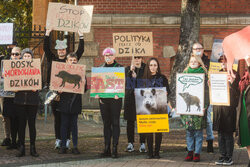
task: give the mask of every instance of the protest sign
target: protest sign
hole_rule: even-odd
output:
[[[92,19],[93,9],[93,5],[83,6],[78,6],[67,4],[50,2],[49,4],[48,11],[47,15],[46,28],[49,29],[53,28],[54,30],[65,31],[74,32],[78,32],[78,30],[80,30],[84,33],[89,33],[90,31]]]
[[[40,59],[25,60],[23,59],[21,60],[3,60],[3,68],[4,86],[4,90],[7,91],[32,90],[40,90],[42,86],[41,77],[41,66]]]
[[[13,23],[0,23],[0,45],[5,45],[14,43],[13,42]]]
[[[177,74],[176,83],[176,104],[177,114],[194,115],[203,115],[204,101],[204,74],[197,74],[193,73],[191,74],[183,73],[179,73]]]
[[[119,98],[124,97],[125,87],[125,71],[124,67],[92,67],[91,80],[91,88],[90,95],[91,97],[95,97],[97,95],[102,98],[114,98],[116,94]]]
[[[136,108],[137,120],[137,127],[138,133],[146,133],[165,132],[169,132],[169,124],[168,120],[167,101],[166,90],[165,86],[160,88],[136,88],[135,91]]]
[[[77,64],[71,64],[60,62],[52,61],[51,77],[50,84],[50,90],[65,92],[81,94],[84,94],[85,86],[85,71],[86,67],[85,65]]]
[[[113,33],[113,46],[116,51],[116,55],[117,57],[134,56],[153,56],[153,43],[152,32],[135,32],[131,33]]]
[[[210,78],[209,76],[210,82],[210,104],[215,105],[219,105],[230,106],[230,94],[229,89],[228,78],[227,73],[223,72],[219,73],[210,73]]]
[[[210,62],[209,72],[218,72],[221,68],[221,61],[220,63],[221,59],[220,58],[224,55],[223,51],[222,42],[224,40],[220,39],[215,39],[212,47],[212,51],[211,55]],[[233,66],[233,68],[236,72],[238,68],[238,60],[235,60]]]

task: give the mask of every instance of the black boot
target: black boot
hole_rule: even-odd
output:
[[[112,151],[112,158],[118,158],[117,145],[114,145]]]
[[[20,145],[19,150],[17,151],[19,151],[17,155],[15,156],[17,157],[21,157],[25,156],[25,146],[24,145]]]
[[[101,157],[110,157],[111,156],[111,152],[110,145],[108,144],[106,145],[105,146],[103,153],[102,152]]]
[[[31,144],[30,147],[30,155],[34,157],[38,157],[39,155],[36,151],[35,145],[33,144]]]
[[[11,145],[7,147],[7,150],[17,149],[18,147],[17,148],[17,143],[16,142],[12,142],[12,144]]]
[[[207,140],[207,152],[209,153],[213,153],[214,152],[213,145],[213,140]]]
[[[10,146],[11,145],[11,141],[10,138],[5,138],[2,143],[1,146]]]

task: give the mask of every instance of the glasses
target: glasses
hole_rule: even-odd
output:
[[[12,56],[19,56],[21,54],[19,53],[11,53]]]
[[[143,57],[134,57],[134,59],[141,59]]]
[[[193,48],[193,50],[202,50],[204,48]]]

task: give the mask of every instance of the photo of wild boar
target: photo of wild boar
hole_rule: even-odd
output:
[[[194,96],[188,93],[189,92],[185,92],[183,93],[179,93],[179,94],[183,99],[185,102],[187,107],[186,112],[190,112],[190,109],[191,105],[195,105],[197,107],[197,111],[201,111],[200,104],[200,99],[196,96]]]
[[[71,74],[65,71],[60,71],[59,73],[54,76],[61,78],[62,79],[62,83],[61,83],[60,87],[64,87],[65,85],[65,83],[74,84],[74,88],[73,86],[74,89],[78,84],[78,90],[80,87],[80,82],[82,81],[81,76],[80,76],[76,74]]]

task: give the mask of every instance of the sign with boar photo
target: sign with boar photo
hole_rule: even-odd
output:
[[[113,33],[113,46],[117,53],[116,52],[116,57],[123,57],[142,56],[153,56],[153,41],[152,32],[132,32],[130,33]]]
[[[204,89],[205,75],[203,74],[194,73],[190,74],[184,73],[179,73],[177,74],[176,83],[176,106],[177,114],[186,115],[198,115],[203,116],[204,102]]]
[[[137,121],[137,127],[138,133],[146,133],[165,132],[169,132],[168,112],[167,109],[167,102],[166,87],[156,87],[154,88],[136,88],[134,92],[135,94],[136,107]]]
[[[50,90],[65,92],[81,94],[84,94],[85,86],[85,81],[86,83],[85,76],[85,71],[86,67],[85,65],[77,64],[71,64],[60,62],[53,61],[52,64],[51,77],[50,86]]]
[[[78,6],[67,4],[59,3],[49,2],[47,17],[46,24],[46,28],[49,29],[53,28],[55,30],[61,31],[78,32],[78,30],[79,30],[84,33],[89,33],[91,28],[92,17],[93,13],[93,5],[82,6]]]
[[[102,98],[114,98],[116,94],[119,98],[123,98],[124,97],[125,89],[125,68],[123,67],[92,67],[91,80],[91,84],[90,97],[94,97],[97,95]]]
[[[23,59],[21,60],[3,60],[3,73],[2,73],[4,80],[4,91],[11,91],[30,90],[39,90],[42,88],[41,75],[41,66],[40,59],[25,60]]]

